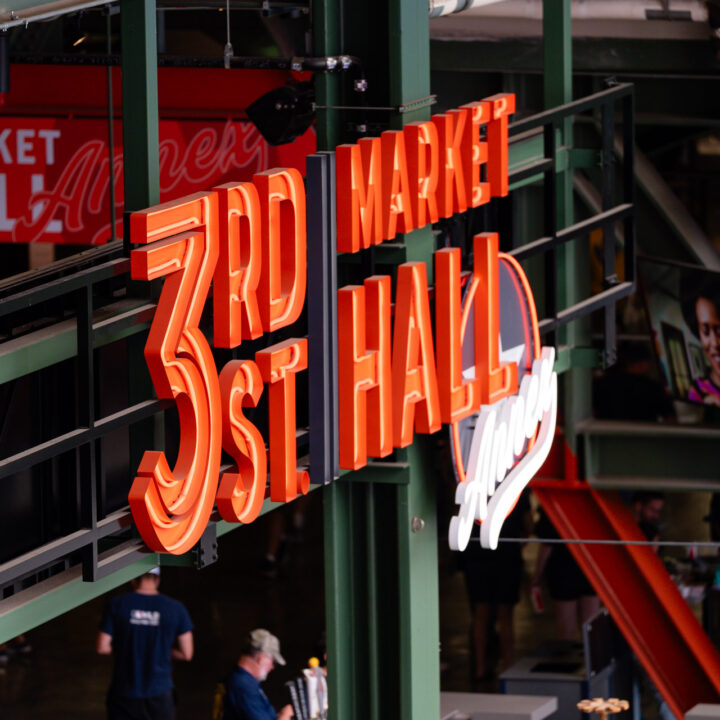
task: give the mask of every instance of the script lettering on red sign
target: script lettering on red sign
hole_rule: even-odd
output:
[[[100,245],[111,239],[110,179],[111,165],[115,190],[115,235],[122,237],[122,215],[124,207],[122,129],[120,121],[114,124],[114,156],[111,164],[107,141],[108,127],[105,120],[25,117],[5,117],[0,135],[0,242],[27,243],[41,242]],[[312,130],[291,144],[276,148],[268,146],[253,124],[238,122],[160,120],[159,125],[159,174],[160,200],[166,201],[228,181],[250,180],[254,174],[275,164],[303,170],[305,157],[315,151],[315,138]]]

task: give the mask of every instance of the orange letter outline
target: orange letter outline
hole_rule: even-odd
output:
[[[306,369],[308,364],[307,345],[307,338],[286,340],[256,353],[256,361],[264,381],[269,384],[269,432],[271,501],[276,502],[288,502],[295,499],[298,493],[307,494],[309,487],[309,475],[307,471],[297,470],[296,431],[296,387],[295,374]]]
[[[451,216],[455,213],[466,211],[468,206],[465,188],[465,178],[462,148],[462,143],[469,112],[465,109],[455,109],[443,114],[434,115],[432,119],[438,130],[440,153],[440,167],[437,196],[438,200],[438,210],[441,217],[446,218]]]
[[[455,423],[478,411],[480,407],[480,384],[478,379],[462,380],[462,342],[463,332],[460,279],[461,267],[460,248],[445,248],[435,253],[435,292],[437,372],[441,418],[443,423]]]
[[[412,204],[410,199],[411,189],[409,184],[407,163],[405,149],[405,139],[403,131],[386,131],[381,134],[382,157],[383,217],[383,238],[390,241],[399,233],[410,233],[414,228],[413,221]]]
[[[223,519],[229,522],[250,523],[258,517],[264,501],[267,478],[267,453],[261,432],[243,415],[242,407],[256,407],[264,387],[257,364],[250,360],[232,360],[225,365],[219,379],[222,404],[223,430],[223,448],[235,459],[237,470],[222,473],[217,494],[217,507]]]
[[[392,358],[393,430],[395,447],[405,447],[411,444],[413,439],[413,417],[415,429],[421,433],[433,433],[441,427],[439,402],[428,294],[426,268],[423,262],[409,262],[398,266]]]
[[[381,138],[361,138],[357,144],[340,145],[336,149],[336,165],[337,189],[336,193],[337,213],[337,251],[352,253],[382,242],[382,185]]]
[[[367,457],[386,457],[393,450],[392,421],[391,332],[391,280],[389,276],[374,276],[364,281],[364,286],[347,286],[338,291],[339,464],[342,469],[355,470],[367,465]]]
[[[486,165],[488,161],[488,143],[480,139],[480,128],[490,120],[491,114],[491,103],[484,101],[467,103],[460,107],[468,111],[469,116],[462,142],[462,152],[466,160],[464,167],[465,175],[466,194],[469,207],[473,208],[489,202],[491,198],[490,182],[481,182],[481,166]]]
[[[251,340],[261,336],[263,331],[257,296],[262,261],[260,235],[261,216],[258,192],[253,183],[227,183],[213,189],[218,194],[220,225],[220,252],[214,279],[213,303],[214,325],[213,346],[223,348],[233,348],[239,346],[242,340]]]
[[[439,176],[439,140],[436,126],[432,121],[411,123],[405,126],[404,130],[406,137],[406,151],[410,189],[410,196],[413,215],[417,229],[423,227],[429,223],[435,223],[439,220],[436,195]]]
[[[509,191],[508,166],[509,161],[508,136],[509,116],[515,112],[515,94],[507,93],[490,96],[484,100],[492,104],[492,115],[487,127],[487,138],[489,147],[488,164],[488,179],[490,183],[492,197],[503,197],[508,195]]]
[[[152,550],[180,554],[187,552],[199,540],[210,518],[217,486],[221,451],[221,419],[219,385],[216,367],[208,342],[198,326],[218,258],[217,196],[213,193],[198,193],[185,198],[131,214],[130,235],[133,242],[151,244],[131,252],[131,275],[133,279],[149,281],[167,275],[145,348],[146,360],[158,397],[175,399],[180,421],[180,448],[175,466],[171,471],[163,451],[145,451],[129,494],[130,509],[140,534]]]
[[[475,333],[475,377],[481,379],[481,404],[492,404],[509,395],[516,393],[518,389],[518,371],[517,364],[513,362],[499,363],[499,288],[498,233],[482,233],[474,236],[474,263],[473,284],[475,293],[474,329]]]
[[[262,266],[258,289],[260,313],[264,330],[270,332],[290,325],[298,319],[304,307],[307,278],[306,205],[305,191],[302,176],[295,168],[270,170],[254,175],[254,183],[258,190],[261,210]]]

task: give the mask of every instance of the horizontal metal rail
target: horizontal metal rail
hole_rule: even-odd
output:
[[[112,278],[125,275],[129,272],[130,263],[127,258],[113,259],[95,267],[81,270],[71,275],[55,279],[40,285],[23,290],[0,300],[0,317],[6,316],[37,304],[71,294],[75,291]]]
[[[132,523],[131,516],[126,508],[111,514],[99,521],[96,528],[84,528],[51,542],[41,546],[0,565],[0,587],[18,578],[29,574],[85,547],[89,544],[129,528]]]
[[[556,248],[565,243],[587,235],[590,231],[601,227],[607,223],[620,221],[632,215],[634,206],[627,204],[621,204],[610,210],[598,214],[559,231],[553,236],[543,237],[508,252],[517,260],[522,260],[537,254]]]
[[[0,460],[0,479],[25,470],[37,464],[94,441],[116,430],[148,418],[171,405],[171,401],[154,399],[142,402],[94,422],[91,427],[80,427],[52,439]]]
[[[545,317],[539,323],[540,333],[551,334],[562,326],[596,311],[604,313],[604,344],[603,363],[610,366],[616,360],[615,304],[634,290],[636,277],[634,207],[634,106],[633,85],[620,84],[586,97],[512,123],[509,127],[510,138],[526,134],[542,136],[543,148],[542,156],[513,169],[508,175],[511,185],[543,179],[546,235],[509,252],[519,261],[541,254],[546,258],[546,278]],[[556,135],[561,123],[566,119],[588,111],[598,115],[601,144],[599,155],[602,180],[602,211],[569,227],[558,229],[556,221],[556,191],[555,174],[559,171]],[[603,236],[603,290],[569,307],[558,309],[557,304],[556,250],[564,244],[589,237],[589,232],[602,228]],[[615,204],[615,103],[621,103],[623,166],[622,202]],[[623,222],[624,254],[624,277],[622,281],[615,276],[616,249],[615,223]],[[561,153],[565,163],[567,154]]]
[[[513,122],[509,126],[509,131],[511,136],[551,124],[556,123],[571,116],[590,110],[594,110],[606,103],[612,103],[632,95],[634,86],[629,83],[622,83],[585,97],[536,114],[530,117]]]

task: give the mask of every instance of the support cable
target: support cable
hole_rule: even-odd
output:
[[[226,43],[223,54],[223,60],[225,69],[230,69],[231,65],[231,59],[233,58],[234,52],[231,42],[230,33],[230,0],[226,0]]]
[[[505,538],[501,537],[498,542],[515,543],[567,544],[604,545],[627,545],[661,547],[693,547],[700,548],[704,547],[713,548],[720,548],[720,542],[716,541],[643,541],[621,540],[591,539],[569,539],[547,538]],[[480,542],[479,538],[472,537],[471,542]]]

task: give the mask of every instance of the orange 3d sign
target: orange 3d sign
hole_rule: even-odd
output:
[[[306,206],[303,179],[295,169],[278,169],[257,174],[251,182],[228,184],[130,215],[130,241],[141,246],[131,252],[131,276],[138,281],[166,278],[144,352],[158,397],[175,400],[180,421],[180,449],[173,469],[162,451],[146,451],[128,496],[139,533],[153,551],[186,553],[201,537],[215,504],[225,521],[249,523],[258,516],[266,491],[269,465],[269,497],[283,503],[309,491],[309,472],[297,468],[295,377],[308,367],[307,338],[292,338],[258,351],[253,358],[231,361],[218,373],[209,343],[198,324],[212,283],[214,347],[231,348],[294,323],[303,310],[307,288]],[[412,442],[414,432],[433,433],[444,423],[452,425],[457,467],[462,467],[457,499],[459,510],[451,525],[451,545],[462,550],[476,518],[490,531],[483,543],[492,546],[503,519],[547,453],[552,435],[556,391],[551,350],[540,348],[532,294],[520,265],[498,251],[498,234],[488,232],[474,238],[474,268],[463,305],[458,248],[435,253],[435,336],[424,263],[406,263],[398,267],[393,319],[390,276],[377,276],[338,291],[338,364],[340,467],[353,470]],[[338,251],[354,252],[508,193],[508,117],[514,110],[514,95],[499,95],[358,143],[337,147]],[[500,317],[500,296],[508,282],[515,295],[522,336],[510,356],[504,343],[506,314]],[[269,428],[267,440],[246,416],[244,408],[256,406],[267,385]],[[478,415],[466,470],[462,464],[463,421]],[[219,476],[222,448],[235,460],[235,467]]]
[[[171,470],[162,451],[146,451],[129,494],[130,508],[141,535],[151,549],[178,554],[188,551],[201,537],[216,501],[221,517],[232,522],[250,522],[258,516],[265,494],[268,457],[264,439],[243,413],[243,408],[255,405],[267,384],[269,397],[270,498],[284,503],[309,490],[309,474],[296,468],[295,421],[295,375],[307,368],[307,339],[290,339],[257,352],[254,359],[229,362],[218,375],[211,349],[198,324],[213,281],[214,346],[229,348],[296,322],[303,308],[306,290],[306,248],[305,193],[302,176],[294,169],[260,172],[251,183],[226,185],[130,215],[131,241],[147,245],[131,252],[131,275],[138,281],[166,277],[144,352],[157,395],[176,401],[180,424],[180,446],[175,467]],[[219,477],[221,447],[236,460],[236,469]]]

